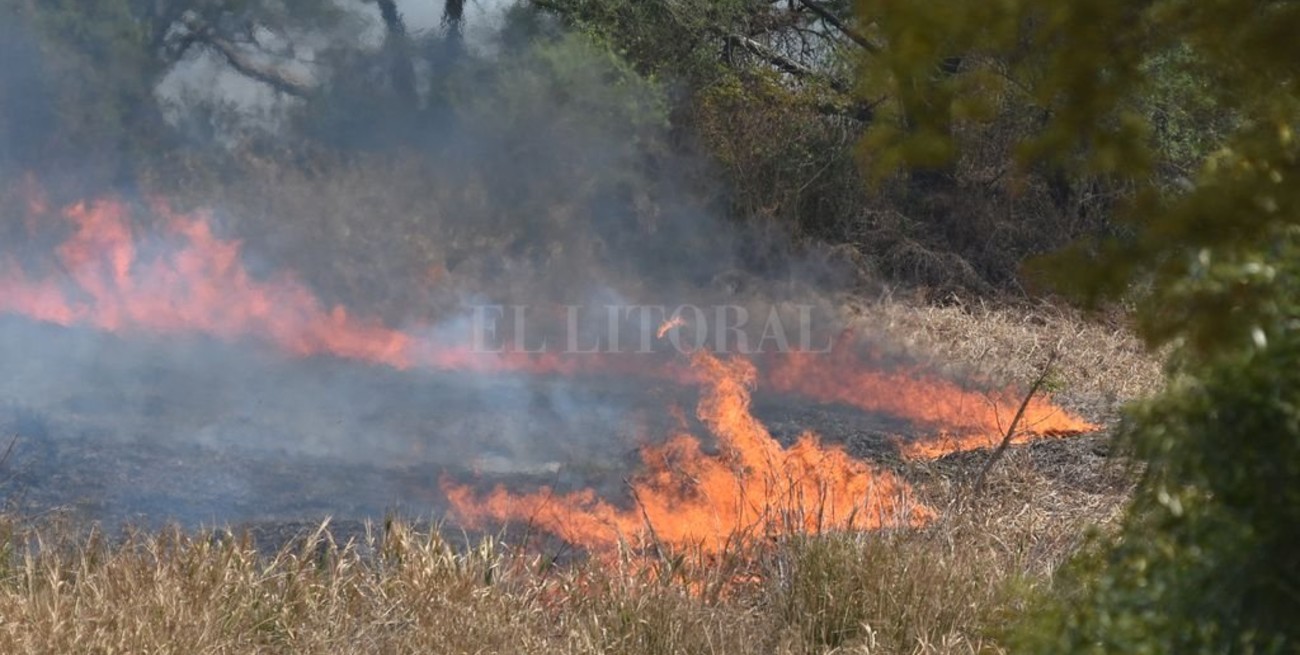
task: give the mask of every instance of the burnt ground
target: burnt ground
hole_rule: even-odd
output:
[[[522,490],[546,484],[561,490],[589,486],[617,498],[637,464],[636,447],[646,439],[660,439],[678,428],[672,405],[692,416],[696,391],[635,378],[538,378],[395,370],[326,358],[288,359],[255,345],[189,337],[119,337],[90,330],[61,328],[0,316],[0,454],[12,439],[12,449],[0,469],[0,496],[10,511],[29,516],[55,512],[72,518],[113,525],[252,526],[270,533],[292,533],[327,516],[345,527],[389,515],[438,520],[447,509],[438,485],[443,476],[488,487],[499,483]],[[845,407],[817,405],[757,395],[754,410],[778,439],[788,443],[809,428],[858,456],[891,466],[899,462],[890,434],[909,434],[906,423]],[[1092,459],[1105,460],[1104,445],[1094,437],[1036,444],[1033,448],[1072,477]],[[960,468],[985,456],[976,452],[951,460]],[[700,424],[687,422],[692,434],[706,435]]]

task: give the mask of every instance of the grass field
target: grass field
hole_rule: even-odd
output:
[[[394,521],[371,526],[361,535],[335,537],[328,522],[283,544],[257,544],[246,533],[166,531],[117,533],[61,523],[57,516],[6,518],[0,567],[0,653],[61,653],[353,652],[364,653],[999,653],[1017,617],[1033,611],[1036,595],[1049,589],[1053,571],[1084,543],[1090,528],[1106,529],[1122,510],[1129,489],[1130,472],[1101,434],[1016,447],[994,466],[980,489],[974,483],[990,454],[975,452],[901,466],[923,501],[940,512],[930,526],[869,533],[782,537],[735,548],[717,557],[698,557],[689,552],[631,553],[591,560],[524,547],[503,537],[473,539]],[[989,377],[1027,379],[1051,349],[1061,353],[1051,377],[1057,396],[1098,416],[1112,416],[1117,403],[1147,394],[1161,383],[1158,369],[1122,331],[1049,308],[922,307],[899,300],[865,301],[859,309],[863,326],[894,335],[900,346]]]

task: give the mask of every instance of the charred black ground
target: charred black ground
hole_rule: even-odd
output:
[[[16,440],[4,467],[2,492],[9,505],[30,514],[57,510],[112,525],[128,522],[152,525],[174,521],[190,526],[335,517],[339,519],[377,519],[391,512],[418,517],[438,517],[446,510],[438,485],[441,476],[528,489],[545,483],[559,489],[592,487],[614,499],[624,492],[624,480],[636,469],[638,444],[657,443],[681,428],[672,408],[682,408],[687,430],[708,442],[707,432],[693,417],[697,394],[693,388],[634,377],[548,377],[396,370],[328,358],[291,359],[253,343],[229,343],[196,337],[125,337],[0,317],[0,432]],[[851,409],[763,395],[760,389],[753,409],[784,444],[810,429],[862,458],[897,462],[891,435],[910,434],[906,422]]]

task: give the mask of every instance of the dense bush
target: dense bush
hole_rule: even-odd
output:
[[[856,86],[854,71],[896,50],[879,27],[854,21],[849,2],[800,3],[594,0],[537,0],[514,4],[497,33],[463,49],[459,29],[417,30],[405,25],[394,3],[108,2],[69,0],[41,5],[3,0],[0,8],[21,38],[6,39],[6,60],[15,61],[2,97],[6,118],[0,118],[0,136],[8,145],[0,166],[67,179],[69,197],[105,188],[155,191],[255,175],[248,153],[320,176],[338,161],[343,176],[358,158],[394,153],[441,162],[452,148],[498,126],[497,141],[562,143],[569,135],[590,145],[594,132],[610,147],[651,117],[658,123],[653,139],[640,132],[621,143],[644,154],[642,170],[681,171],[671,192],[713,215],[803,243],[837,245],[860,275],[946,294],[1022,292],[1024,259],[1112,229],[1111,208],[1133,188],[1126,180],[1056,165],[1016,168],[1018,145],[1042,126],[1053,108],[1037,92],[1045,57],[1033,51],[973,52],[949,60],[949,70],[927,93],[951,87],[981,92],[950,96],[961,115],[947,127],[960,144],[951,163],[898,175],[872,189],[859,170],[890,159],[886,139],[857,153],[863,132],[881,135],[891,125],[922,125],[914,116],[898,122],[897,101],[911,102],[888,79],[868,75]],[[1186,178],[1197,161],[1228,129],[1197,53],[1168,45],[1144,63],[1158,84],[1135,110],[1153,117],[1154,137],[1169,154],[1159,175],[1168,180]],[[527,112],[534,93],[553,109],[554,126]],[[777,267],[780,258],[751,247],[753,268]],[[243,89],[230,98],[212,93],[212,86]],[[250,96],[272,100],[247,106]]]
[[[1237,360],[1206,367],[1179,380],[1168,393],[1135,413],[1123,433],[1149,467],[1121,533],[1072,564],[1061,584],[1061,604],[1034,622],[1023,648],[1026,652],[1205,653],[1290,653],[1300,644],[1300,630],[1294,620],[1300,610],[1300,560],[1294,551],[1300,532],[1300,410],[1295,393],[1300,387],[1300,344],[1291,339]]]
[[[933,166],[963,151],[954,124],[992,121],[988,100],[999,89],[972,75],[935,78],[933,71],[954,51],[975,51],[1022,64],[1010,70],[1029,84],[1044,111],[1042,123],[1017,138],[1021,169],[1044,165],[1116,177],[1130,187],[1115,231],[1104,231],[1041,264],[1060,285],[1088,300],[1135,299],[1135,317],[1150,345],[1167,347],[1171,385],[1166,392],[1130,413],[1119,435],[1145,469],[1127,517],[1118,533],[1102,538],[1062,576],[1055,609],[1026,629],[1025,651],[1147,653],[1294,652],[1300,642],[1300,559],[1294,554],[1300,506],[1300,376],[1295,365],[1300,351],[1300,248],[1300,188],[1293,182],[1300,173],[1300,95],[1291,58],[1300,54],[1292,34],[1300,27],[1300,9],[1291,3],[1173,2],[1138,6],[1116,0],[1092,0],[1048,6],[1026,1],[993,5],[950,2],[909,5],[862,0],[860,9],[875,18],[890,42],[910,46],[889,52],[871,72],[900,90],[893,121],[876,124],[867,144],[886,153],[881,169],[907,161]]]

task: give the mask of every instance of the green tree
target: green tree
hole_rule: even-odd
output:
[[[1100,183],[1100,175],[1074,179],[1051,167],[1031,167],[1018,176],[1008,175],[1013,137],[1035,130],[1043,113],[1028,97],[1008,94],[994,100],[988,94],[968,95],[972,111],[977,97],[994,121],[956,133],[964,145],[961,160],[899,176],[873,194],[862,181],[853,148],[864,130],[894,123],[898,98],[909,99],[887,84],[862,83],[865,94],[857,95],[854,75],[864,61],[875,74],[898,44],[887,43],[872,15],[856,17],[848,0],[725,0],[532,0],[527,6],[571,29],[589,34],[621,53],[642,73],[667,82],[674,93],[672,120],[679,144],[704,151],[725,178],[727,212],[739,221],[762,221],[803,238],[852,246],[867,257],[861,259],[894,282],[913,283],[943,294],[953,291],[983,293],[1018,289],[1017,268],[1026,256],[1043,252],[1108,225],[1101,210],[1118,186]],[[930,86],[926,94],[967,79],[988,86],[1004,80],[986,68],[979,76],[952,75],[970,68],[971,57],[944,55],[925,77],[950,77]],[[1186,120],[1170,120],[1170,131],[1185,135]],[[919,122],[912,120],[912,134],[924,138]],[[908,111],[914,113],[929,106],[918,100]],[[1159,103],[1161,109],[1184,107],[1178,102]],[[1185,114],[1169,111],[1170,118],[1183,119]]]
[[[1022,648],[1040,652],[1293,652],[1300,644],[1300,559],[1295,550],[1300,531],[1300,245],[1300,79],[1300,4],[1280,1],[1184,0],[1137,2],[1114,0],[897,3],[860,0],[857,8],[885,48],[864,66],[863,87],[892,97],[861,147],[878,180],[908,165],[938,166],[960,154],[963,131],[988,121],[1008,94],[1022,95],[1034,105],[1039,117],[1017,142],[1020,170],[1048,164],[1077,175],[1098,174],[1121,180],[1131,192],[1117,209],[1118,229],[1039,261],[1034,268],[1086,301],[1129,298],[1142,333],[1153,346],[1168,346],[1171,384],[1162,395],[1130,411],[1118,434],[1146,468],[1119,534],[1101,539],[1064,574],[1056,602],[1031,628]],[[963,64],[952,74],[938,73],[956,56]]]

